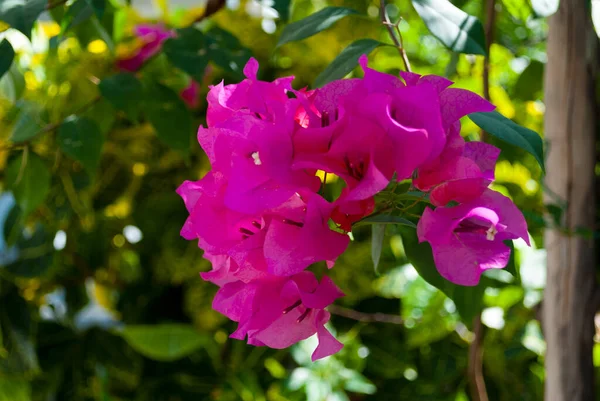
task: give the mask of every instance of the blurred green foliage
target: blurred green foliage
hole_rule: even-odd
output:
[[[512,274],[503,272],[487,277],[485,285],[461,292],[437,290],[417,262],[413,268],[406,255],[416,250],[410,226],[390,225],[377,234],[382,239],[377,274],[372,267],[370,227],[357,227],[353,242],[330,273],[347,295],[339,305],[366,314],[380,313],[402,317],[404,324],[363,322],[335,315],[330,324],[346,347],[339,354],[316,363],[310,362],[311,339],[288,350],[259,349],[228,338],[235,325],[210,308],[216,288],[197,276],[210,267],[195,244],[178,236],[187,212],[174,190],[184,179],[198,179],[210,168],[205,156],[193,139],[196,126],[205,122],[206,102],[190,110],[177,95],[193,78],[200,82],[202,100],[210,83],[239,81],[244,63],[251,54],[260,61],[262,79],[296,75],[295,88],[312,85],[342,50],[358,40],[370,39],[371,67],[394,74],[403,67],[396,48],[371,44],[390,41],[380,21],[378,2],[359,0],[235,1],[191,29],[204,10],[176,8],[166,0],[156,1],[157,20],[179,29],[179,35],[135,74],[119,72],[114,65],[117,55],[131,54],[137,45],[131,27],[145,20],[123,0],[54,1],[30,31],[46,1],[0,0],[0,37],[9,38],[0,45],[0,172],[0,401],[77,400],[128,401],[241,400],[246,401],[469,400],[467,370],[472,318],[483,308],[485,330],[483,370],[490,400],[542,400],[544,342],[535,316],[546,274],[541,234],[545,209],[560,211],[561,204],[546,206],[541,202],[541,170],[534,156],[515,146],[490,138],[502,150],[493,187],[510,196],[525,213],[537,249],[517,242]],[[411,2],[388,1],[387,13],[398,24],[414,72],[445,75],[461,87],[482,93],[484,57],[456,52],[485,53],[480,20],[485,20],[482,2],[474,0],[416,0]],[[490,96],[501,114],[537,132],[542,132],[543,103],[541,97],[547,28],[542,1],[505,0],[496,2],[495,42],[490,47]],[[276,47],[287,24],[281,20],[297,21],[327,6],[346,7],[357,11],[315,36]],[[465,16],[471,23],[466,42],[445,47],[443,35]],[[442,27],[432,22],[436,4],[450,11]],[[465,118],[462,134],[477,139],[479,128]],[[355,63],[345,63],[335,74],[361,74]],[[4,66],[14,48],[15,61]]]

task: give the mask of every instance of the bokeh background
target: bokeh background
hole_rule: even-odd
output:
[[[171,96],[188,85],[191,77],[171,65],[161,52],[135,74],[143,82],[159,82],[172,91],[159,106],[146,96],[127,98],[131,113],[118,110],[99,94],[98,81],[117,72],[115,60],[137,50],[132,28],[141,22],[161,22],[174,29],[189,26],[202,15],[206,6],[199,1],[109,1],[101,18],[62,28],[65,6],[43,13],[30,39],[4,24],[1,29],[16,51],[16,61],[0,81],[0,298],[0,401],[64,401],[77,400],[128,401],[241,400],[246,401],[471,400],[468,384],[469,348],[474,338],[471,323],[462,320],[453,301],[421,279],[406,257],[401,237],[394,227],[388,227],[378,271],[373,268],[369,227],[356,229],[353,241],[330,274],[345,294],[330,325],[345,346],[339,354],[312,364],[313,338],[284,351],[258,348],[227,338],[236,326],[210,308],[216,287],[199,279],[199,274],[211,268],[196,245],[178,236],[187,213],[175,190],[182,181],[200,179],[209,169],[207,159],[193,138],[196,126],[205,123],[207,85],[224,80],[229,84],[241,80],[240,62],[228,68],[211,60],[203,73],[197,107],[187,107]],[[542,400],[545,344],[536,314],[545,282],[544,213],[549,210],[542,202],[541,170],[534,158],[522,149],[487,138],[502,149],[493,188],[511,197],[526,215],[534,246],[515,242],[515,262],[521,275],[500,274],[484,293],[483,328],[483,372],[490,400]],[[311,86],[318,75],[352,41],[366,37],[390,42],[379,18],[379,3],[366,0],[294,0],[290,7],[284,0],[233,0],[199,26],[221,38],[226,59],[237,61],[251,54],[261,62],[261,79],[296,75],[295,88]],[[493,42],[490,51],[489,97],[502,114],[542,134],[544,106],[542,89],[547,23],[537,1],[505,0],[497,2]],[[399,25],[414,72],[447,76],[460,87],[484,93],[483,57],[451,52],[432,36],[409,2],[389,1],[387,12]],[[73,114],[86,117],[95,123],[103,136],[101,159],[93,172],[60,151],[53,127]],[[275,47],[285,20],[296,21],[330,4],[356,9],[362,16],[345,19],[312,38]],[[11,163],[24,157],[46,168],[25,173],[32,197],[48,192],[40,206],[26,215],[17,205],[7,182]],[[395,48],[380,47],[369,56],[372,68],[395,74],[403,67]],[[454,5],[485,21],[483,1],[453,0]],[[177,130],[189,134],[189,149],[172,148],[164,137]],[[462,135],[478,140],[480,129],[465,118]]]

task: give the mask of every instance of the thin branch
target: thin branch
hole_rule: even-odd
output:
[[[208,0],[207,4],[206,5],[205,11],[201,16],[197,18],[194,22],[195,23],[199,22],[209,17],[218,11],[225,6],[226,2],[225,0]]]
[[[398,23],[394,24],[391,21],[385,7],[385,0],[380,0],[380,16],[382,24],[385,26],[391,39],[398,50],[402,59],[404,64],[405,70],[411,72],[410,63],[403,45],[403,41],[401,33],[398,27],[399,19]],[[395,27],[396,33],[394,30]]]
[[[474,328],[474,338],[469,347],[468,374],[471,395],[472,401],[489,401],[483,375],[483,351],[482,347],[483,343],[483,327],[480,314],[474,318],[473,324]]]
[[[52,3],[47,4],[46,9],[47,10],[49,10],[56,7],[64,4],[68,2],[68,0],[59,0],[59,1]]]
[[[399,316],[389,314],[379,313],[365,313],[357,311],[347,308],[336,305],[331,305],[326,308],[330,313],[336,315],[361,322],[368,322],[387,323],[400,325],[404,324],[403,319]]]
[[[484,31],[485,31],[486,49],[486,54],[484,58],[483,71],[483,93],[486,100],[490,101],[490,84],[489,80],[490,68],[490,52],[491,46],[494,40],[494,36],[496,16],[496,0],[486,0],[486,21]],[[481,131],[481,141],[485,143],[486,135],[485,131]]]

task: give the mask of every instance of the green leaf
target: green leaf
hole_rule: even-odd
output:
[[[453,5],[448,0],[412,0],[412,4],[432,34],[447,47],[456,52],[462,53],[486,55],[486,47],[485,36],[483,26],[477,18],[469,15]]]
[[[62,20],[62,32],[64,32],[73,26],[76,26],[88,20],[92,15],[96,15],[97,18],[101,19],[105,8],[105,0],[77,0],[68,8],[66,13]]]
[[[178,31],[178,36],[167,40],[163,46],[163,51],[171,63],[176,67],[187,73],[197,81],[202,81],[209,60],[207,42],[203,33],[194,28],[185,28]]]
[[[303,19],[290,24],[284,28],[277,44],[277,47],[281,46],[289,42],[301,40],[307,38],[327,29],[346,16],[358,14],[357,10],[343,7],[327,7]]]
[[[369,216],[360,220],[353,225],[358,226],[366,224],[396,224],[405,225],[411,227],[416,228],[416,226],[413,222],[402,217],[398,216],[383,214],[379,214],[377,215]]]
[[[525,101],[537,99],[541,94],[543,87],[543,77],[545,64],[533,59],[518,78],[514,88],[513,98]]]
[[[71,116],[59,127],[58,134],[58,143],[62,151],[69,156],[78,161],[83,165],[90,175],[94,175],[99,164],[103,146],[104,138],[97,125],[90,119],[83,117],[79,117]]]
[[[17,119],[12,129],[10,140],[13,142],[18,143],[27,141],[33,138],[40,133],[44,126],[41,116],[41,111],[38,104],[27,102],[18,102],[21,107]]]
[[[535,14],[539,17],[548,17],[555,13],[558,9],[559,5],[559,0],[531,0],[531,4]]]
[[[44,276],[52,266],[54,251],[52,243],[52,238],[46,230],[41,224],[37,224],[34,229],[19,227],[21,234],[18,239],[16,245],[18,250],[17,261],[6,266],[6,270],[14,276],[24,278],[34,278]]]
[[[16,290],[12,290],[8,295],[1,297],[0,302],[3,307],[0,311],[0,330],[2,330],[3,343],[9,355],[5,358],[0,357],[0,377],[32,375],[39,372],[39,364],[34,343],[35,321],[32,319],[31,312],[26,302],[16,292]]]
[[[0,78],[9,70],[12,64],[15,54],[14,50],[10,42],[4,39],[0,43]]]
[[[372,227],[371,257],[373,262],[375,272],[377,273],[382,250],[385,233],[386,224],[374,224]]]
[[[193,131],[193,119],[187,107],[179,95],[169,88],[159,84],[151,84],[147,90],[147,98],[152,100],[146,103],[146,116],[155,130],[158,137],[166,144],[172,148],[187,154],[190,148],[190,138]]]
[[[101,81],[99,85],[99,89],[101,93],[116,109],[124,111],[131,120],[136,120],[144,98],[143,90],[143,86],[139,80],[133,75],[128,73],[120,73],[106,78]]]
[[[8,165],[6,169],[6,181],[7,185],[12,191],[18,204],[24,215],[27,215],[36,209],[39,205],[43,203],[50,189],[51,175],[45,163],[39,156],[32,152],[26,150],[22,157],[18,157],[12,160]]]
[[[190,325],[178,324],[159,324],[157,325],[127,325],[120,334],[134,350],[151,359],[161,361],[173,361],[182,358],[191,354],[206,346],[207,342],[206,338],[204,337]]]
[[[13,63],[8,71],[0,80],[0,97],[6,98],[11,103],[16,103],[21,97],[25,89],[25,82],[23,74],[17,64],[18,63]]]
[[[283,22],[287,22],[289,20],[290,12],[291,0],[274,0],[273,8],[276,10],[279,15],[279,19]]]
[[[0,3],[0,20],[6,22],[12,27],[20,31],[29,38],[31,38],[31,32],[33,25],[39,16],[44,10],[49,0],[2,0]]]
[[[520,126],[496,111],[491,112],[482,112],[469,114],[469,118],[482,129],[492,135],[504,141],[523,149],[533,155],[538,162],[543,172],[545,172],[543,146],[542,138],[535,132],[527,128]]]
[[[209,59],[221,68],[235,75],[239,79],[243,79],[243,69],[247,61],[252,55],[251,51],[243,46],[236,37],[229,32],[218,27],[213,27],[206,35],[208,54]]]
[[[406,255],[409,261],[415,268],[421,277],[430,284],[437,288],[454,301],[458,311],[466,325],[470,325],[475,317],[480,313],[483,307],[483,295],[486,287],[489,280],[484,277],[481,278],[480,283],[476,286],[468,287],[456,285],[445,279],[438,272],[434,262],[431,247],[427,242],[419,243],[415,229],[407,226],[399,226],[399,231],[401,235]]]
[[[374,39],[361,39],[352,43],[342,51],[322,73],[315,79],[315,87],[320,87],[334,80],[340,79],[352,71],[358,64],[359,57],[364,54],[368,55],[370,53],[376,48],[384,44]]]

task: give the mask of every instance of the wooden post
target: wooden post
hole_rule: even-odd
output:
[[[593,358],[594,317],[596,310],[596,267],[594,241],[589,233],[595,229],[596,213],[595,185],[596,139],[599,118],[595,100],[595,76],[597,71],[598,41],[591,23],[588,0],[561,0],[559,10],[550,19],[545,82],[545,136],[548,151],[545,203],[556,203],[557,197],[567,205],[562,220],[561,229],[551,228],[546,230],[545,237],[548,259],[547,283],[542,310],[544,333],[547,343],[545,401],[595,401]]]

